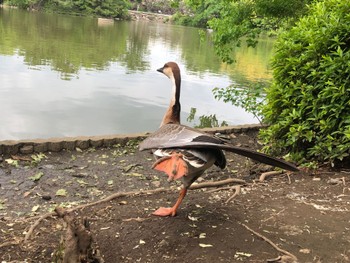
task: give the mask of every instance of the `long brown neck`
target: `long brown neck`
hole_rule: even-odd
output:
[[[180,99],[180,90],[181,80],[180,73],[178,72],[173,72],[174,77],[170,78],[172,82],[172,96],[169,107],[168,108],[163,118],[162,122],[160,126],[162,126],[165,124],[171,123],[176,124],[180,124],[180,114],[181,110]]]

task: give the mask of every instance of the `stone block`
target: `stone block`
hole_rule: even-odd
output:
[[[37,153],[43,153],[48,151],[48,144],[47,142],[44,142],[40,143],[35,143],[33,147],[34,147],[34,152]]]
[[[76,141],[72,140],[68,141],[63,141],[62,144],[62,148],[68,150],[75,150],[76,146]]]
[[[82,149],[82,150],[87,149],[91,146],[90,145],[89,140],[78,140],[76,143],[76,147]]]
[[[52,142],[48,142],[48,151],[57,152],[61,151],[63,147],[63,143],[60,141],[56,141]]]
[[[90,145],[93,147],[97,148],[103,146],[104,141],[103,141],[102,137],[101,139],[94,139],[90,140]]]
[[[105,138],[103,141],[103,145],[106,147],[110,147],[114,145],[115,143],[116,145],[116,138]]]
[[[19,151],[20,145],[18,144],[10,144],[6,145],[3,145],[3,154],[13,155],[18,153]]]
[[[24,146],[23,146],[19,149],[20,153],[25,154],[30,154],[34,152],[34,146],[32,145],[26,145]]]

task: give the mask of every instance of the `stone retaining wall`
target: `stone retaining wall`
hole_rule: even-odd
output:
[[[0,155],[12,155],[20,153],[22,154],[26,154],[50,152],[58,152],[64,150],[74,150],[78,148],[83,150],[92,147],[96,148],[103,147],[109,147],[118,144],[124,145],[128,141],[134,139],[141,139],[146,138],[149,133],[138,133],[140,134],[120,135],[96,136],[87,136],[73,137],[57,138],[13,141],[15,140],[0,141]],[[259,130],[262,126],[258,124],[254,125],[244,125],[215,128],[209,128],[201,129],[202,131],[213,134],[216,133],[226,134],[246,132],[250,130]]]

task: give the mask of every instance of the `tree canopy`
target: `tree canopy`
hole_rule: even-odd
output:
[[[307,11],[307,4],[313,0],[292,0],[288,1],[282,0],[276,0],[272,1],[268,0],[223,0],[219,1],[209,0],[186,0],[185,2],[189,9],[189,15],[178,15],[175,20],[186,25],[205,27],[213,30],[213,41],[218,54],[224,62],[232,63],[234,60],[232,57],[232,52],[235,46],[240,46],[243,37],[249,46],[255,46],[257,42],[257,38],[261,32],[275,30],[281,27],[286,27],[294,23],[294,21]]]

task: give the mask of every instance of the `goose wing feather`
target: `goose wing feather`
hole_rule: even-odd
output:
[[[193,142],[208,142],[216,144],[220,144],[224,143],[218,138],[216,138],[184,125],[172,124],[167,124],[162,126],[148,137],[138,146],[141,151],[148,149],[165,148],[171,148],[176,147],[177,144],[184,145]]]
[[[218,138],[206,134],[186,126],[175,124],[168,124],[161,127],[147,138],[140,144],[140,150],[155,149],[177,148],[190,149],[202,148],[215,149],[219,149],[229,151],[252,159],[269,165],[292,171],[298,171],[298,169],[295,165],[280,159],[261,153],[246,148],[228,145]]]

